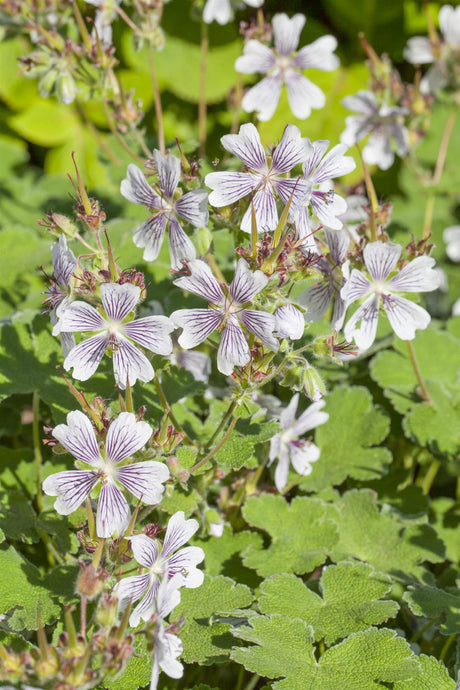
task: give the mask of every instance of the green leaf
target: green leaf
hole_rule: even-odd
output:
[[[431,509],[434,514],[434,518],[431,523],[444,543],[446,548],[446,557],[454,563],[460,562],[460,541],[459,537],[460,521],[460,504],[451,498],[445,497],[439,497],[431,500]]]
[[[254,585],[254,573],[242,567],[241,555],[250,545],[258,545],[260,541],[260,537],[256,533],[247,531],[233,533],[231,526],[225,525],[222,536],[218,538],[212,536],[206,539],[195,539],[193,543],[203,549],[205,553],[205,570],[208,575],[224,575],[250,585]]]
[[[209,664],[225,660],[229,654],[233,641],[229,631],[232,626],[228,623],[213,623],[212,617],[220,613],[225,614],[230,614],[237,609],[248,607],[253,602],[253,595],[250,589],[244,585],[238,584],[229,578],[221,576],[213,577],[206,575],[203,585],[196,589],[182,589],[181,604],[171,614],[171,620],[183,615],[185,622],[180,634],[184,647],[183,658],[186,663],[196,662]]]
[[[74,110],[66,105],[54,100],[40,98],[33,102],[30,107],[18,114],[11,116],[8,120],[8,126],[25,139],[41,146],[50,147],[62,144],[72,139],[80,128],[79,120]]]
[[[297,497],[289,505],[283,497],[266,494],[256,497],[249,497],[242,510],[244,518],[249,524],[267,532],[271,538],[271,544],[266,548],[260,539],[257,544],[250,545],[244,553],[243,561],[246,566],[255,569],[260,576],[264,577],[283,572],[300,574],[309,573],[324,562],[339,538],[337,527],[334,510],[320,499]],[[334,515],[332,520],[330,514]]]
[[[450,333],[430,328],[424,331],[419,331],[416,338],[412,342],[419,368],[425,382],[434,381],[444,385],[447,391],[455,393],[458,388],[460,377],[460,341]],[[371,377],[383,388],[384,395],[390,400],[397,412],[404,413],[422,400],[416,393],[418,382],[410,360],[406,344],[396,338],[393,345],[394,351],[386,350],[379,353],[372,359],[370,367]]]
[[[33,100],[38,98],[37,87],[33,80],[26,79],[20,72],[18,68],[18,58],[27,54],[30,52],[30,44],[23,36],[0,42],[0,63],[2,66],[2,77],[0,85],[0,96],[8,105],[13,110],[21,110],[27,107]]]
[[[17,491],[10,491],[2,494],[0,505],[0,528],[10,539],[14,539],[29,544],[39,541],[39,539],[36,529],[36,515],[30,503],[30,499]]]
[[[377,571],[387,573],[397,582],[410,583],[415,581],[429,583],[433,583],[433,575],[422,566],[422,562],[438,563],[444,560],[444,547],[433,528],[426,524],[415,524],[394,509],[388,510],[384,508],[379,512],[377,504],[377,496],[373,491],[355,489],[346,493],[339,502],[335,504],[339,515],[337,519],[340,531],[340,539],[329,555],[334,562],[352,558],[366,562],[373,566]]]
[[[251,672],[270,678],[284,677],[284,680],[271,685],[280,690],[304,690],[308,687],[317,690],[371,690],[388,687],[385,683],[414,678],[420,669],[406,640],[396,637],[395,631],[384,629],[379,630],[372,628],[364,632],[353,633],[339,644],[328,649],[317,661],[315,657],[311,629],[302,620],[274,614],[269,617],[263,616],[251,617],[250,626],[231,629],[234,636],[253,643],[253,646],[235,649],[230,657]]]
[[[8,623],[11,629],[15,631],[20,631],[24,629],[37,630],[39,616],[43,624],[48,624],[56,620],[60,613],[60,608],[53,600],[48,589],[44,585],[44,581],[38,569],[24,558],[12,545],[8,547],[0,547],[0,571],[9,575],[0,579],[0,613],[7,614],[11,613]]]
[[[390,421],[382,410],[373,405],[371,395],[367,389],[360,387],[339,387],[327,396],[324,410],[330,414],[328,422],[316,431],[315,442],[321,450],[320,459],[314,464],[312,474],[301,481],[300,486],[307,491],[318,491],[328,486],[341,484],[349,476],[363,481],[379,478],[387,472],[392,459],[391,452],[386,448],[376,448],[388,434]]]
[[[282,429],[276,421],[257,421],[239,418],[233,431],[229,438],[219,451],[215,455],[216,462],[226,468],[239,469],[244,466],[251,467],[256,463],[252,460],[256,445],[267,441]]]
[[[436,454],[449,454],[456,455],[460,447],[460,394],[453,396],[445,389],[444,385],[429,381],[427,388],[432,403],[423,402],[416,405],[407,413],[403,421],[403,428],[407,437],[419,445],[428,447]]]
[[[445,635],[458,635],[460,632],[460,590],[454,594],[437,588],[428,586],[426,587],[409,587],[403,597],[408,604],[410,609],[415,615],[430,619],[434,619],[439,632]]]
[[[450,676],[443,662],[433,657],[427,656],[422,654],[417,658],[421,667],[421,675],[414,679],[406,681],[399,681],[395,683],[394,690],[456,690],[456,683]]]
[[[260,610],[266,614],[278,613],[294,618],[299,618],[312,627],[315,641],[324,638],[326,645],[330,645],[353,632],[364,630],[373,625],[377,625],[396,615],[400,607],[396,602],[381,599],[391,591],[391,578],[381,573],[376,573],[372,567],[365,564],[343,562],[335,566],[328,566],[323,571],[320,583],[322,597],[313,592],[296,576],[284,574],[264,581],[261,586],[262,595],[259,599]]]
[[[167,34],[165,38],[165,46],[163,50],[155,53],[154,59],[155,71],[160,89],[169,91],[183,100],[193,103],[198,103],[200,96],[200,70],[196,68],[200,63],[200,46]],[[206,78],[205,93],[207,103],[216,103],[226,98],[229,91],[236,83],[237,75],[233,66],[236,58],[240,56],[242,51],[242,40],[238,40],[216,47],[210,47],[206,59]],[[126,32],[124,44],[125,57],[137,71],[142,72],[147,93],[151,93],[151,79],[145,66],[149,64],[146,49],[134,54],[131,44],[131,36]]]

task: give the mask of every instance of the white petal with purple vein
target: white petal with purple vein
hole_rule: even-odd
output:
[[[292,65],[301,69],[318,69],[324,71],[332,71],[338,68],[340,64],[339,58],[332,53],[337,47],[337,39],[331,35],[324,35],[308,45],[300,49],[292,61]]]
[[[150,585],[151,577],[149,574],[144,574],[128,577],[126,577],[119,581],[115,587],[114,592],[118,599],[118,610],[124,610],[130,601],[135,601],[141,597],[146,592]]]
[[[167,221],[167,217],[165,213],[160,213],[150,218],[141,225],[136,231],[133,238],[135,246],[145,249],[143,256],[144,261],[153,261],[158,257],[163,241]]]
[[[57,496],[54,506],[55,510],[61,515],[67,515],[75,511],[82,505],[92,489],[99,480],[98,473],[93,471],[73,470],[52,474],[45,479],[42,485],[43,490],[47,496]]]
[[[118,338],[118,346],[113,349],[113,366],[115,379],[120,388],[125,389],[128,376],[130,385],[134,385],[138,379],[144,382],[150,381],[154,375],[154,371],[152,365],[143,353],[128,340],[119,335]]]
[[[221,342],[219,346],[217,358],[217,366],[220,372],[227,376],[232,373],[235,366],[243,366],[249,363],[250,359],[250,350],[242,331],[235,319],[231,319],[229,315],[223,332]]]
[[[130,511],[126,500],[119,488],[110,479],[102,486],[98,502],[96,521],[96,528],[97,536],[105,538],[115,535],[122,536],[128,526],[130,518]]]
[[[415,258],[409,263],[396,275],[388,282],[388,289],[405,292],[416,292],[431,291],[437,289],[440,283],[439,276],[434,269],[435,261],[432,257],[425,256],[421,256]]]
[[[172,199],[176,188],[180,179],[180,160],[171,154],[164,156],[160,151],[155,149],[153,154],[155,165],[160,181],[160,186],[161,190],[167,199]]]
[[[191,272],[191,276],[185,276],[173,281],[175,285],[200,296],[213,304],[219,305],[223,303],[224,299],[221,287],[217,281],[208,265],[204,262],[200,260],[194,260],[189,262],[189,267]]]
[[[363,252],[363,257],[367,268],[370,274],[375,281],[381,281],[385,280],[395,267],[401,254],[401,246],[392,242],[383,243],[379,241],[375,241],[366,245]]]
[[[107,333],[103,333],[91,337],[81,342],[72,349],[64,361],[64,369],[67,370],[73,368],[73,377],[79,380],[88,380],[96,371],[103,356],[106,352],[109,346]]]
[[[166,465],[162,463],[154,461],[145,461],[140,463],[124,466],[117,470],[117,480],[137,498],[141,500],[148,505],[155,505],[161,502],[164,491],[164,487],[162,483],[167,481],[169,477],[169,471]]]
[[[326,403],[323,399],[312,404],[304,411],[293,425],[291,429],[292,436],[300,436],[308,431],[317,427],[327,422],[329,418],[329,413],[321,411]]]
[[[237,264],[233,280],[229,288],[229,292],[233,300],[238,304],[243,304],[250,301],[267,285],[269,279],[261,270],[251,271],[246,261],[240,257]]]
[[[67,418],[67,424],[60,424],[53,429],[53,435],[61,444],[66,449],[76,458],[85,462],[93,466],[100,466],[103,462],[100,454],[98,445],[93,427],[87,416],[78,410],[68,413]]]
[[[305,328],[305,320],[301,311],[291,304],[281,306],[275,311],[276,327],[275,333],[277,337],[288,338],[295,340],[302,338]]]
[[[425,329],[429,325],[431,318],[428,312],[418,305],[408,300],[397,295],[390,295],[383,298],[383,305],[391,325],[397,336],[404,340],[412,340],[415,336],[416,329]]]
[[[150,568],[156,564],[159,553],[159,549],[157,541],[144,534],[140,534],[129,537],[134,557],[139,564],[147,568]]]
[[[120,189],[122,195],[128,200],[135,204],[144,205],[149,208],[158,208],[159,196],[148,183],[142,171],[135,164],[129,164],[127,172],[127,178],[122,181]]]
[[[293,444],[289,445],[290,460],[296,472],[302,476],[308,476],[312,471],[311,463],[312,463],[318,460],[320,456],[320,450],[314,443],[307,443],[301,446],[297,446]]]
[[[184,263],[189,262],[196,259],[196,251],[192,242],[180,225],[176,219],[176,218],[171,217],[168,232],[170,258],[172,270],[178,271],[182,269]]]
[[[269,349],[274,352],[277,352],[279,348],[279,343],[273,333],[276,327],[276,321],[275,316],[266,312],[245,309],[239,312],[238,317],[241,323],[252,333]]]
[[[149,316],[134,320],[128,323],[124,324],[124,333],[135,342],[157,354],[167,355],[172,352],[172,342],[169,335],[174,329],[174,325],[168,317],[161,315],[156,316]]]
[[[265,171],[266,165],[266,158],[264,150],[260,140],[260,136],[256,127],[252,123],[248,123],[241,126],[238,134],[231,134],[223,136],[221,139],[222,146],[228,151],[240,159],[250,168],[257,171]]]
[[[360,350],[366,350],[371,346],[375,339],[377,329],[379,310],[379,297],[376,295],[371,295],[356,311],[351,317],[344,328],[344,334],[346,339],[350,342],[354,339],[356,344]],[[359,328],[358,323],[361,324]]]
[[[139,287],[130,283],[121,284],[117,283],[103,283],[100,287],[101,300],[108,317],[112,321],[122,321],[130,312],[134,311],[137,305],[141,291]]]
[[[267,121],[271,119],[278,105],[283,81],[280,72],[266,77],[253,87],[247,91],[242,100],[241,106],[247,112],[257,111],[257,116],[260,121]]]
[[[199,527],[199,523],[194,519],[189,519],[185,520],[184,511],[178,511],[169,520],[164,540],[161,556],[164,558],[170,555],[189,540],[195,534]]]
[[[348,306],[355,301],[369,294],[372,289],[372,284],[366,276],[362,272],[357,269],[353,269],[348,280],[342,288],[340,293],[342,298]]]
[[[71,332],[97,331],[105,328],[107,324],[100,314],[92,305],[79,301],[74,301],[65,309],[60,319],[60,331]]]
[[[201,585],[204,579],[204,573],[195,566],[204,560],[205,556],[203,548],[190,546],[182,549],[168,558],[168,566],[170,574],[181,573],[184,578],[184,586],[188,588],[195,588]],[[164,555],[162,551],[161,558]]]
[[[243,232],[251,233],[252,219],[252,209],[253,207],[256,218],[258,233],[274,230],[278,223],[278,216],[274,194],[270,185],[258,190],[252,200],[252,205],[250,204],[242,219],[240,227]]]
[[[202,227],[207,224],[209,217],[209,213],[207,209],[208,193],[203,189],[194,190],[179,198],[175,203],[175,208],[178,215],[182,218],[196,227]]]
[[[299,393],[296,393],[291,399],[287,407],[283,409],[283,410],[280,416],[280,423],[283,429],[283,430],[287,430],[294,422],[297,409],[299,401]]]
[[[107,433],[105,446],[107,457],[111,462],[116,463],[128,458],[143,447],[150,438],[152,434],[152,430],[148,423],[141,421],[137,422],[134,413],[122,412],[118,416],[110,425]]]
[[[278,54],[288,56],[297,49],[301,32],[306,20],[305,16],[301,14],[296,14],[290,19],[286,13],[275,14],[272,20],[275,47]]]
[[[279,460],[276,468],[274,477],[275,485],[279,492],[282,492],[287,483],[289,470],[289,458],[287,448],[285,444],[283,444],[281,450]]]
[[[279,143],[274,149],[272,157],[272,170],[283,174],[288,172],[294,167],[304,161],[308,153],[310,144],[309,140],[301,137],[301,131],[294,125],[287,125],[284,130],[283,135]]]
[[[147,622],[155,612],[155,597],[158,590],[159,584],[157,580],[156,580],[151,583],[149,588],[144,596],[131,614],[129,620],[129,625],[132,627],[137,627],[142,619]]]
[[[300,119],[306,119],[311,113],[311,109],[319,109],[323,108],[326,102],[326,98],[322,90],[303,75],[288,69],[285,74],[285,81],[287,90],[289,105],[293,114]]]
[[[273,51],[269,48],[256,40],[249,40],[245,45],[243,55],[237,58],[234,67],[237,72],[249,74],[254,73],[266,73],[275,66],[276,60]]]
[[[176,326],[183,328],[183,333],[179,336],[178,343],[182,348],[189,349],[194,347],[205,341],[207,337],[219,327],[223,320],[223,315],[220,311],[212,309],[185,309],[183,310],[178,310],[171,315],[171,319]]]
[[[251,193],[256,186],[260,183],[261,179],[260,175],[256,174],[239,172],[214,172],[206,175],[205,180],[205,184],[213,190],[209,196],[209,202],[212,206],[219,207],[226,206],[231,204]]]

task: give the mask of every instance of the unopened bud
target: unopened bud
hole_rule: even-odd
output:
[[[309,365],[304,369],[303,376],[303,389],[307,397],[313,402],[319,401],[326,393],[326,387],[318,371],[313,366]]]
[[[109,574],[103,569],[96,570],[92,564],[87,564],[81,563],[80,566],[81,570],[78,578],[76,587],[77,591],[80,595],[84,595],[89,598],[92,598],[96,596],[100,593]]]
[[[213,237],[211,231],[206,227],[204,228],[197,228],[195,235],[196,244],[199,255],[204,256],[208,251],[211,245]]]
[[[110,627],[116,623],[118,614],[118,599],[111,594],[105,594],[99,599],[96,611],[96,620],[101,626]]]

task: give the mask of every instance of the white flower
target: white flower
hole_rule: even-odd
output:
[[[345,97],[342,102],[345,107],[359,114],[346,117],[346,128],[341,137],[341,142],[350,147],[369,135],[368,141],[362,152],[365,163],[374,164],[383,170],[387,170],[394,162],[394,148],[399,157],[403,157],[409,152],[409,134],[407,129],[404,125],[404,116],[408,114],[407,109],[382,103],[377,103],[375,96],[372,92],[363,90],[354,95]]]
[[[104,312],[102,314],[91,305],[80,301],[74,301],[66,308],[53,332],[59,327],[59,332],[95,332],[92,336],[82,341],[71,350],[64,361],[64,368],[68,370],[73,368],[73,377],[80,380],[88,380],[97,369],[104,354],[111,348],[115,378],[119,387],[125,389],[128,377],[130,384],[134,385],[137,379],[147,382],[153,378],[154,371],[148,359],[138,348],[134,346],[132,341],[158,354],[169,355],[172,351],[172,342],[169,334],[174,328],[172,323],[166,316],[151,316],[132,320],[126,319],[136,308],[140,295],[140,288],[132,284],[105,283],[100,286],[101,299]]]
[[[353,337],[360,350],[367,350],[375,340],[380,305],[382,304],[391,325],[397,336],[404,340],[413,340],[416,329],[425,329],[428,325],[431,317],[427,311],[413,302],[394,293],[407,292],[434,291],[439,285],[439,277],[433,268],[435,262],[433,258],[425,256],[415,258],[402,269],[390,278],[389,277],[394,270],[401,254],[401,246],[391,242],[383,243],[379,241],[367,244],[363,253],[365,264],[371,278],[371,281],[359,270],[353,269],[349,279],[340,292],[346,307],[359,299],[367,297],[346,324],[344,331],[346,339],[351,342]]]
[[[183,666],[176,658],[182,654],[183,648],[182,642],[178,636],[168,631],[168,627],[164,627],[164,619],[180,603],[180,594],[179,589],[183,583],[183,576],[178,573],[170,579],[166,573],[163,578],[157,592],[155,605],[156,621],[154,635],[154,654],[150,690],[157,690],[160,669],[168,676],[175,679],[181,678],[183,674]]]
[[[116,593],[119,599],[119,608],[124,610],[129,602],[143,597],[130,616],[130,625],[136,627],[141,620],[148,621],[155,611],[155,598],[158,592],[161,577],[165,576],[171,578],[178,573],[182,576],[181,586],[195,588],[202,585],[204,574],[195,566],[204,559],[204,551],[199,547],[187,547],[177,550],[182,546],[194,535],[200,525],[193,519],[185,520],[183,511],[178,511],[170,518],[163,543],[160,548],[157,540],[151,538],[144,534],[140,534],[129,537],[134,557],[139,564],[148,570],[142,574],[122,579],[117,586]]]
[[[278,224],[278,215],[275,198],[277,194],[286,205],[292,196],[291,207],[292,212],[299,204],[305,203],[309,189],[307,182],[301,179],[290,179],[285,177],[292,168],[306,160],[310,146],[309,140],[301,137],[300,129],[293,125],[287,126],[279,143],[274,149],[271,157],[267,157],[260,140],[260,136],[255,126],[250,123],[241,126],[238,135],[225,135],[221,140],[223,147],[236,156],[247,166],[249,172],[214,172],[206,175],[205,183],[213,190],[209,197],[209,204],[218,207],[227,206],[252,193],[252,201],[241,222],[241,230],[251,233],[252,207],[256,217],[258,232],[274,230]]]
[[[302,74],[302,70],[314,68],[325,71],[332,71],[338,67],[339,61],[333,52],[337,46],[337,40],[331,35],[324,36],[297,51],[301,31],[306,21],[305,15],[297,14],[290,19],[285,13],[275,15],[272,20],[275,48],[271,49],[256,40],[249,40],[245,45],[243,55],[236,60],[235,65],[236,71],[249,74],[256,73],[266,74],[265,78],[247,92],[242,101],[242,108],[248,112],[256,111],[259,120],[266,121],[271,119],[278,105],[282,84],[286,85],[290,108],[295,117],[305,120],[310,114],[312,108],[317,109],[324,107],[326,100],[323,92]]]
[[[209,267],[203,261],[197,260],[189,262],[191,275],[177,279],[174,284],[207,299],[211,306],[207,309],[185,309],[177,310],[171,315],[171,319],[176,326],[184,329],[178,340],[180,346],[186,349],[192,348],[205,341],[207,337],[217,329],[222,329],[222,335],[217,355],[217,368],[222,374],[231,375],[235,366],[244,366],[249,363],[251,358],[249,347],[241,327],[242,325],[270,350],[276,352],[280,346],[273,334],[277,324],[274,315],[258,310],[247,309],[247,305],[266,285],[269,279],[260,271],[252,272],[244,259],[240,259],[237,264],[233,281],[225,292],[212,273]]]
[[[322,400],[314,403],[308,407],[296,421],[295,417],[300,395],[296,393],[281,414],[280,421],[283,431],[272,438],[270,442],[269,465],[276,459],[279,458],[277,467],[275,471],[275,484],[280,493],[287,484],[290,461],[297,473],[303,476],[309,475],[312,470],[311,463],[317,461],[320,456],[320,449],[312,442],[299,438],[307,432],[326,422],[329,418],[329,414],[321,411],[325,404]]]
[[[90,466],[90,470],[74,470],[58,472],[47,477],[43,483],[43,491],[48,495],[57,497],[54,507],[60,515],[67,515],[77,510],[97,484],[101,482],[96,521],[96,529],[98,537],[109,537],[115,534],[122,535],[128,526],[130,517],[129,505],[118,485],[126,489],[138,499],[149,505],[160,503],[164,489],[163,483],[169,478],[169,471],[166,465],[155,461],[148,461],[120,466],[120,464],[144,446],[152,435],[152,428],[145,422],[137,422],[133,413],[122,412],[109,426],[102,455],[92,424],[81,411],[72,411],[67,416],[67,424],[61,424],[54,428],[53,435],[76,459]]]

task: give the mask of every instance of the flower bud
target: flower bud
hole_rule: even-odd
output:
[[[58,77],[56,81],[56,94],[58,99],[65,104],[70,104],[74,101],[78,91],[74,78],[66,71],[63,71]]]
[[[197,228],[195,233],[195,237],[198,254],[204,256],[208,251],[211,245],[212,241],[212,234],[210,230],[206,227],[202,228]]]
[[[307,397],[313,402],[319,401],[326,393],[326,387],[320,375],[316,369],[308,364],[303,373],[303,389]]]
[[[108,573],[102,569],[96,570],[92,564],[87,564],[81,563],[80,566],[81,570],[77,581],[76,588],[78,593],[87,597],[92,598],[98,595],[101,591],[108,576]]]

